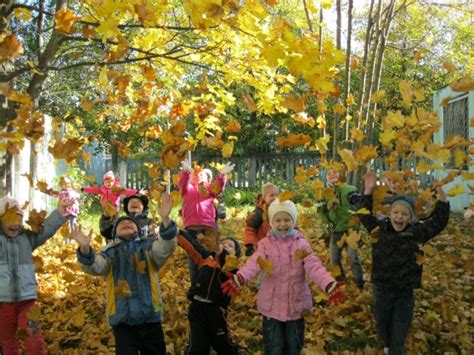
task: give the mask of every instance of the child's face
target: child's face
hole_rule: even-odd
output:
[[[328,169],[327,172],[327,181],[332,184],[336,184],[339,180],[339,173],[333,169]]]
[[[144,207],[142,201],[138,198],[131,198],[128,203],[127,207],[129,212],[134,213],[142,213],[144,209]]]
[[[404,230],[409,223],[410,221],[410,213],[409,209],[405,206],[401,204],[395,204],[391,210],[389,214],[389,218],[393,227],[397,232],[400,231]]]
[[[112,179],[108,179],[104,180],[104,186],[107,188],[112,188],[114,183],[114,180]]]
[[[278,189],[277,189],[273,187],[269,189],[264,196],[264,201],[266,205],[269,205],[277,198],[278,194]]]
[[[287,233],[291,231],[293,227],[293,221],[290,215],[286,212],[281,211],[283,212],[278,212],[273,216],[272,227],[276,230],[282,233]]]
[[[0,225],[2,228],[4,232],[7,237],[14,238],[19,234],[23,227],[23,217],[20,215],[14,214],[16,215],[7,217],[7,213],[0,218]]]
[[[232,240],[228,239],[226,239],[221,242],[221,243],[224,250],[229,254],[235,254],[235,246]]]
[[[134,222],[129,219],[125,219],[121,221],[120,221],[118,225],[116,227],[116,235],[124,239],[130,239],[134,234],[138,232],[137,226]]]
[[[208,185],[211,181],[209,174],[205,171],[200,171],[198,175],[198,183],[208,183]]]

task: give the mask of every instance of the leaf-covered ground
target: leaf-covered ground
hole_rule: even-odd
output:
[[[425,247],[423,289],[416,291],[416,306],[414,319],[407,343],[408,354],[474,354],[473,324],[474,312],[473,302],[474,266],[474,224],[467,225],[458,217],[452,216],[448,228]],[[105,284],[101,278],[86,275],[79,270],[75,255],[76,244],[63,245],[62,238],[58,235],[36,252],[40,295],[39,302],[41,315],[37,315],[40,319],[50,354],[81,354],[114,353],[114,340],[104,315],[105,303],[104,289]],[[348,282],[345,289],[349,299],[343,304],[335,307],[328,306],[325,296],[313,285],[314,311],[306,316],[305,354],[379,354],[381,350],[376,337],[371,309],[371,284],[367,283],[363,292],[359,292],[353,283]],[[189,284],[185,253],[178,247],[175,253],[160,272],[165,306],[165,317],[163,323],[168,351],[171,355],[181,353],[186,342],[188,325],[186,316],[188,304],[186,294]],[[229,324],[232,336],[248,354],[263,354],[261,330],[261,317],[256,310],[256,281],[243,289],[230,306]],[[222,233],[242,238],[246,212],[232,211],[228,220],[221,225]],[[324,263],[329,265],[328,253],[317,226],[302,229]],[[370,238],[365,238],[359,248],[363,261],[365,277],[369,279],[370,261]],[[102,242],[97,236],[94,247],[99,248]]]

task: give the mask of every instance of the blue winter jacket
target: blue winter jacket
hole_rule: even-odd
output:
[[[0,302],[15,302],[36,299],[37,297],[35,268],[32,257],[32,252],[52,237],[65,221],[65,219],[56,209],[45,220],[41,232],[37,233],[24,229],[15,237],[7,237],[0,226]]]
[[[137,325],[154,322],[161,322],[162,316],[162,302],[161,291],[158,276],[158,272],[176,248],[176,240],[177,230],[176,223],[174,221],[165,229],[161,223],[159,236],[141,239],[137,237],[127,241],[119,238],[105,246],[97,255],[92,249],[89,255],[83,255],[78,248],[77,252],[78,262],[81,264],[83,271],[92,275],[100,275],[106,277],[106,292],[107,302],[106,311],[110,326],[116,326],[120,324]]]

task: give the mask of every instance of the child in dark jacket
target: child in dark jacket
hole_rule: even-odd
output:
[[[143,238],[149,237],[155,234],[155,229],[157,225],[154,220],[148,217],[148,210],[149,200],[147,196],[140,193],[139,193],[126,197],[123,201],[123,209],[127,216],[132,216],[138,224],[140,229],[140,237]],[[110,216],[104,213],[103,213],[99,221],[100,233],[107,241],[111,241],[113,239],[112,234],[113,227],[119,216]]]
[[[279,193],[279,188],[272,183],[267,183],[262,186],[262,194],[257,196],[257,203],[254,212],[247,218],[246,225],[244,232],[244,244],[246,248],[245,255],[250,256],[253,254],[259,241],[267,236],[268,231],[271,229],[268,219],[268,207],[277,197]]]
[[[372,273],[371,278],[374,288],[374,312],[377,333],[385,347],[384,352],[393,355],[403,354],[405,340],[412,321],[414,306],[414,299],[413,290],[421,287],[422,266],[417,263],[417,256],[422,256],[423,252],[418,245],[425,243],[440,233],[448,223],[450,207],[445,193],[441,187],[436,188],[438,199],[430,216],[421,223],[415,221],[414,205],[412,200],[409,196],[401,195],[393,198],[389,208],[388,217],[382,220],[377,219],[372,213],[372,193],[376,185],[376,177],[374,173],[369,173],[364,176],[365,184],[364,195],[356,207],[358,211],[365,207],[371,214],[358,214],[359,219],[377,241],[372,247]]]
[[[188,297],[191,302],[188,315],[190,326],[190,344],[186,354],[209,354],[211,346],[219,354],[225,355],[237,354],[237,347],[229,337],[226,317],[231,297],[221,291],[221,284],[229,279],[226,273],[222,271],[227,256],[232,255],[240,258],[240,245],[234,238],[226,238],[221,241],[218,254],[213,253],[204,248],[201,244],[186,231],[182,231],[178,237],[178,244],[182,247],[198,266],[197,273],[188,292]]]
[[[166,355],[166,347],[161,323],[163,308],[158,272],[176,248],[176,238],[177,232],[176,223],[168,218],[172,205],[170,194],[163,194],[159,213],[163,220],[160,226],[159,237],[139,238],[139,227],[133,217],[127,216],[120,217],[114,226],[112,234],[116,239],[96,254],[90,246],[91,234],[87,236],[79,229],[73,232],[72,236],[78,243],[77,258],[84,272],[93,275],[106,277],[106,288],[107,302],[106,311],[109,323],[113,329],[116,346],[116,355],[158,354]]]

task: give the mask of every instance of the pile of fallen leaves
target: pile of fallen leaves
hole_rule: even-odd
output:
[[[423,289],[416,291],[416,304],[414,320],[407,342],[407,352],[421,354],[441,353],[445,354],[474,353],[472,329],[474,319],[472,287],[474,283],[473,224],[467,225],[460,217],[452,216],[448,229],[425,246],[423,283]],[[75,244],[65,245],[59,234],[36,252],[39,289],[39,310],[29,316],[40,320],[50,354],[83,354],[114,353],[114,342],[112,333],[105,316],[105,283],[102,278],[89,276],[81,272],[76,261]],[[339,306],[329,306],[325,295],[312,284],[315,307],[313,312],[305,315],[305,354],[339,353],[350,354],[381,354],[381,348],[377,341],[371,309],[372,285],[368,282],[362,292],[358,291],[354,283],[349,280],[345,287],[348,300]],[[186,297],[189,281],[185,254],[179,247],[160,272],[165,307],[163,324],[168,352],[172,354],[182,353],[187,341],[188,320],[187,315],[188,301]],[[232,337],[247,354],[263,354],[261,330],[261,317],[256,310],[256,280],[242,289],[230,305],[229,324]],[[222,234],[241,238],[245,223],[246,212],[232,211],[221,225]],[[325,265],[329,265],[329,256],[321,231],[315,224],[302,230]],[[363,235],[359,247],[366,279],[370,278],[370,237]],[[96,250],[104,243],[98,235],[92,243]],[[350,267],[346,259],[346,269],[350,278]]]

